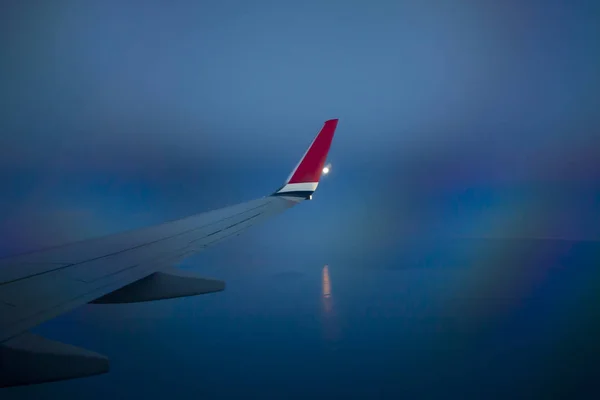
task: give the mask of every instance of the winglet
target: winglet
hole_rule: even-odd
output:
[[[316,189],[324,166],[339,119],[332,119],[325,122],[324,125],[313,141],[296,167],[289,176],[285,184],[276,192],[272,195],[279,196],[289,196],[306,198],[310,198],[312,194]]]

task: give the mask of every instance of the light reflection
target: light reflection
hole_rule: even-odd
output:
[[[327,298],[331,296],[331,292],[330,279],[329,274],[328,265],[325,265],[323,269],[322,276],[323,297]]]
[[[333,310],[333,301],[331,287],[331,282],[328,265],[325,265],[322,270],[322,287],[323,321],[324,335],[326,340],[335,341],[338,337],[338,329],[336,319]]]

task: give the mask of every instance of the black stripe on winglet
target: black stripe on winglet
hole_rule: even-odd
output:
[[[292,197],[296,197],[308,199],[314,192],[315,191],[290,191],[286,192],[276,192],[271,195],[272,196],[277,196],[277,197],[281,196]]]

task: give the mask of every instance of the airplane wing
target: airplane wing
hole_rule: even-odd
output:
[[[338,121],[334,119],[326,122],[284,185],[268,196],[236,205],[141,229],[73,243],[0,260],[0,387],[61,380],[107,372],[109,367],[106,357],[87,350],[54,341],[29,333],[28,329],[86,303],[126,303],[188,296],[224,290],[224,282],[203,278],[174,268],[180,261],[277,214],[311,197],[316,190]]]

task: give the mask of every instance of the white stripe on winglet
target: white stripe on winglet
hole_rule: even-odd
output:
[[[301,191],[315,191],[318,185],[318,182],[305,182],[303,183],[298,183],[286,184],[283,188],[278,191],[278,193],[288,192]]]

